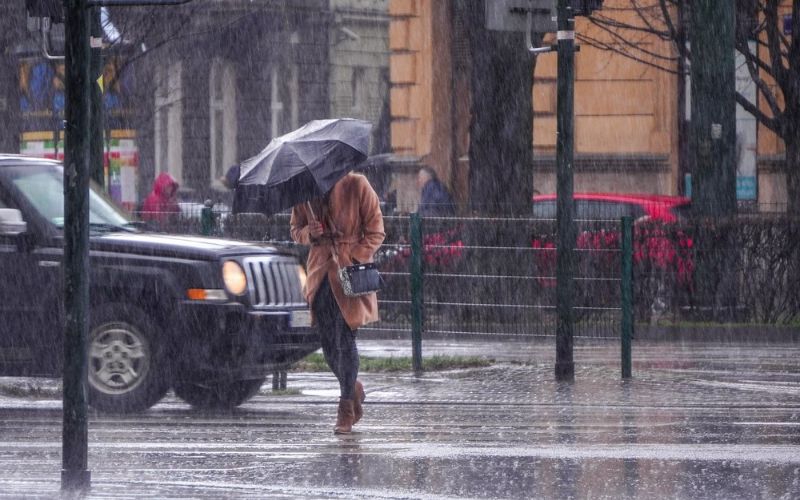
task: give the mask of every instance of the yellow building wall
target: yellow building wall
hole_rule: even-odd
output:
[[[577,43],[581,47],[575,58],[575,94],[576,154],[617,154],[640,153],[674,155],[676,99],[676,81],[673,75],[610,50],[601,50],[580,39],[581,35],[605,44],[622,48],[620,41],[580,16],[576,21]],[[536,67],[533,92],[534,102],[534,150],[545,152],[555,150],[555,119],[557,56],[553,53],[539,56]],[[646,50],[666,56],[672,55],[672,45],[651,35],[642,34],[635,40],[628,40]],[[624,0],[606,0],[604,16],[617,18],[622,23],[636,23],[635,13],[620,9],[629,3]],[[654,63],[668,64],[653,58]]]

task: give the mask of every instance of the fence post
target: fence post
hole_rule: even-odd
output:
[[[419,214],[413,213],[410,217],[410,233],[409,237],[411,245],[410,277],[411,293],[412,344],[412,363],[414,372],[419,374],[423,370],[421,349],[424,314],[422,254],[422,223]]]
[[[633,222],[632,217],[626,216],[621,219],[622,232],[621,251],[621,370],[623,379],[631,378],[632,374],[631,361],[631,347],[633,332],[633,271],[632,260],[633,240]]]

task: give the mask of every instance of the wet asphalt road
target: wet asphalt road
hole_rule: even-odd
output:
[[[122,417],[93,415],[90,425],[90,466],[93,486],[86,498],[687,498],[800,498],[800,346],[793,344],[746,345],[638,344],[634,347],[634,379],[623,383],[619,376],[619,348],[612,343],[579,343],[575,350],[576,382],[562,385],[552,379],[554,348],[550,343],[469,343],[425,342],[424,354],[488,355],[497,361],[489,368],[412,375],[362,374],[368,392],[364,419],[350,437],[332,435],[337,391],[333,378],[325,374],[289,373],[289,386],[301,393],[274,397],[267,382],[261,394],[234,412],[199,413],[171,396],[144,414]],[[58,498],[61,458],[61,415],[58,397],[0,397],[0,498]],[[407,342],[361,341],[362,353],[368,355],[409,355]],[[14,379],[0,379],[0,384],[23,383]]]

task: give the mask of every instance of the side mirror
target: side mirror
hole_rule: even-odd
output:
[[[27,232],[27,224],[23,219],[20,211],[16,209],[0,208],[0,236],[15,236]]]

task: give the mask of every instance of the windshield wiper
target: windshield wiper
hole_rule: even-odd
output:
[[[129,232],[134,232],[138,230],[133,226],[128,224],[132,223],[127,223],[124,225],[119,225],[107,223],[94,222],[90,222],[89,225],[91,230],[106,232],[122,231]]]

